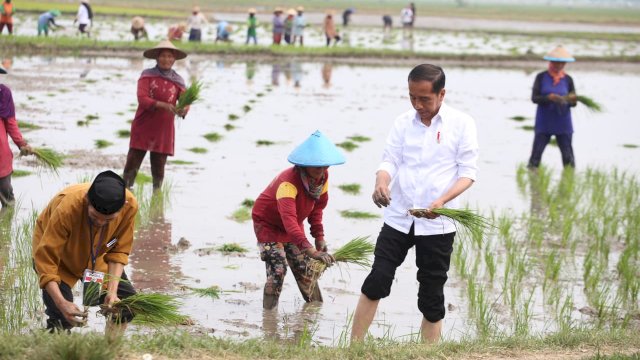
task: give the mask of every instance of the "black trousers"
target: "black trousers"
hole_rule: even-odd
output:
[[[47,322],[47,328],[51,331],[58,329],[59,330],[67,330],[72,328],[71,324],[66,320],[56,305],[52,298],[45,289],[42,289],[42,295],[46,310],[45,313],[48,317]],[[120,299],[124,299],[137,293],[129,281],[126,275],[123,271],[121,279],[126,281],[120,281],[118,287],[117,294]],[[73,302],[73,296],[71,288],[68,284],[61,282],[59,288],[65,300]],[[123,322],[121,323],[130,322],[133,318],[133,314],[127,311],[123,311],[122,316],[117,319],[113,318],[113,321]],[[100,298],[100,304],[104,302],[106,294],[103,294]]]
[[[575,162],[572,144],[572,134],[555,134],[558,146],[560,150],[564,167],[575,167]],[[531,168],[539,167],[542,155],[551,138],[551,134],[536,133],[534,139],[531,155],[528,166]]]
[[[418,308],[427,320],[433,323],[444,318],[445,312],[443,287],[448,278],[447,273],[449,268],[455,233],[421,236],[415,236],[413,224],[408,234],[399,231],[384,223],[377,240],[374,255],[375,257],[371,272],[365,280],[361,289],[362,293],[372,300],[378,300],[389,295],[397,267],[403,263],[410,248],[415,246],[416,250],[417,279],[419,283],[418,300]]]
[[[13,190],[11,182],[11,174],[7,175],[7,176],[0,178],[0,202],[2,207],[11,206],[15,201]]]

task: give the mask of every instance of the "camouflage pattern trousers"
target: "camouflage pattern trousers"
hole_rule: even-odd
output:
[[[269,243],[258,243],[261,260],[265,262],[267,279],[264,290],[264,297],[271,296],[277,301],[282,290],[285,276],[287,272],[287,262],[293,273],[299,289],[303,297],[306,302],[317,301],[322,301],[322,296],[317,283],[312,284],[312,278],[307,269],[311,259],[302,252],[297,246],[290,243],[271,242]]]

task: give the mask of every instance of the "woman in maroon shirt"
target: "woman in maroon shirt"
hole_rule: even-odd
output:
[[[335,260],[327,252],[322,221],[323,211],[328,201],[328,166],[345,163],[344,157],[333,143],[318,131],[289,154],[288,161],[296,165],[281,172],[260,195],[254,204],[252,215],[261,258],[266,264],[267,279],[264,290],[263,307],[268,310],[277,306],[288,264],[291,268],[305,302],[322,301],[322,295],[317,284],[312,285],[311,277],[307,273],[309,259],[317,259],[329,265]],[[315,248],[306,238],[303,222],[306,218],[309,223],[311,234],[315,240]]]
[[[15,108],[11,91],[6,85],[0,83],[0,203],[4,207],[13,205],[15,200],[11,183],[11,175],[13,171],[12,163],[13,159],[13,154],[9,145],[8,137],[10,137],[20,150],[22,154],[31,154],[31,148],[23,138],[18,126],[15,116]],[[6,70],[0,67],[0,74],[7,74]]]
[[[186,89],[184,79],[171,68],[176,60],[183,59],[188,55],[184,52],[178,49],[169,41],[165,40],[155,47],[144,52],[144,56],[157,62],[155,67],[143,71],[138,81],[137,95],[139,104],[131,128],[130,147],[125,165],[123,177],[128,187],[132,187],[138,171],[147,151],[149,151],[154,190],[160,189],[162,184],[167,156],[173,156],[174,152],[175,133],[174,120],[176,115],[184,118],[189,110],[188,106],[182,110],[177,110],[175,105],[180,95]]]

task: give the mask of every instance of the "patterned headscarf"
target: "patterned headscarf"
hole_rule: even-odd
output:
[[[324,174],[322,176],[319,180],[315,181],[313,178],[309,177],[304,168],[296,166],[296,168],[300,174],[303,184],[308,194],[315,199],[317,199],[322,195],[322,191],[324,187],[326,178]]]
[[[558,84],[562,78],[564,78],[566,74],[565,75],[564,69],[558,71],[557,72],[553,66],[552,62],[549,62],[548,68],[548,72],[552,78],[553,80],[553,84],[554,86]]]

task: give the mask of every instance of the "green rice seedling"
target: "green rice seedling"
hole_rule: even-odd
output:
[[[217,142],[221,140],[223,136],[215,132],[211,132],[213,133],[208,133],[202,136],[205,138],[205,139],[211,142]]]
[[[205,148],[199,147],[193,147],[187,150],[190,151],[194,153],[201,154],[207,153],[209,151]]]
[[[235,129],[236,127],[233,125],[228,123],[224,125],[224,129],[227,131],[230,131]]]
[[[79,120],[76,122],[77,126],[88,126],[90,122],[82,120]]]
[[[32,173],[32,172],[24,170],[14,169],[12,173],[11,174],[12,177],[25,177],[33,174]]]
[[[350,152],[359,147],[359,145],[351,141],[343,141],[345,142],[338,143],[335,145],[342,148],[349,152]]]
[[[358,195],[360,193],[361,185],[356,183],[351,183],[349,184],[343,184],[338,186],[339,190],[340,189],[346,193],[354,195]]]
[[[528,131],[534,131],[535,127],[531,125],[524,125],[520,127],[522,129]]]
[[[438,209],[430,209],[433,213],[447,217],[456,222],[456,225],[459,225],[463,228],[456,230],[467,233],[471,235],[472,239],[482,239],[487,234],[490,229],[495,227],[490,220],[470,210],[465,209],[436,208]],[[413,216],[425,216],[428,211],[427,209],[411,209],[407,212]]]
[[[152,179],[153,180],[151,176],[142,172],[138,172],[136,175],[135,182],[138,184],[142,185],[152,183]]]
[[[371,138],[364,136],[359,135],[356,135],[348,137],[349,140],[356,142],[367,142],[371,140]]]
[[[527,117],[519,115],[515,116],[513,116],[508,119],[519,122],[525,121],[527,118]]]
[[[270,146],[275,144],[275,142],[268,140],[257,140],[256,143],[257,146]]]
[[[252,110],[251,106],[247,105],[244,105],[243,107],[243,111],[246,113],[250,112]]]
[[[493,283],[496,272],[496,266],[497,268],[496,262],[494,256],[494,252],[488,247],[490,246],[486,246],[485,249],[484,255],[485,263],[486,268],[489,275],[489,283]]]
[[[237,270],[241,267],[239,265],[235,264],[229,264],[231,265],[227,265],[222,268],[226,269],[233,270]]]
[[[196,288],[190,287],[189,289],[196,295],[200,297],[208,297],[212,299],[219,299],[222,292],[222,291],[219,286],[214,285],[207,288]]]
[[[131,134],[130,130],[126,129],[121,129],[116,132],[116,135],[120,138],[129,138]]]
[[[120,116],[124,116],[125,114],[125,112],[119,111],[121,112],[116,112],[116,115]]]
[[[136,294],[121,300],[112,304],[110,308],[102,307],[102,313],[118,317],[124,311],[128,311],[135,315],[133,322],[137,324],[149,326],[174,326],[182,324],[189,318],[187,316],[180,314],[179,309],[180,304],[176,298],[170,295],[157,293],[136,293]]]
[[[261,93],[257,93],[256,96],[258,97],[262,97],[266,94],[259,92]]]
[[[99,119],[99,117],[96,113],[96,115],[90,114],[85,116],[85,119],[87,122]]]
[[[178,160],[171,160],[170,159],[169,164],[178,165],[192,165],[196,163],[192,161]]]
[[[38,125],[31,123],[22,121],[18,121],[18,126],[22,131],[35,130],[41,129],[42,127]]]
[[[102,149],[110,146],[114,144],[113,143],[109,141],[103,139],[99,139],[94,141],[96,149]]]
[[[32,148],[32,153],[35,157],[38,168],[49,170],[57,174],[58,168],[61,167],[64,161],[64,156],[50,148]]]
[[[255,200],[247,198],[241,202],[241,204],[243,207],[252,208],[255,203]]]
[[[636,149],[634,148],[639,148],[640,146],[640,145],[634,144],[623,144],[622,146],[625,148]]]
[[[204,87],[200,81],[195,81],[181,94],[176,105],[176,110],[179,111],[183,110],[185,107],[193,104],[200,100],[202,87]]]
[[[237,222],[242,223],[251,220],[251,214],[248,208],[244,206],[242,206],[234,211],[231,215],[231,219]]]
[[[225,253],[245,253],[249,250],[240,245],[236,243],[226,243],[216,249],[219,251]]]
[[[345,218],[360,219],[374,219],[379,217],[378,215],[367,212],[350,210],[342,210],[344,211],[340,211],[341,216]]]
[[[228,118],[230,121],[234,121],[240,118],[239,117],[239,116],[235,114],[230,114],[229,113]]]
[[[578,102],[586,106],[590,111],[595,112],[602,112],[603,109],[601,105],[590,97],[582,95],[578,95],[576,96],[577,102]]]

